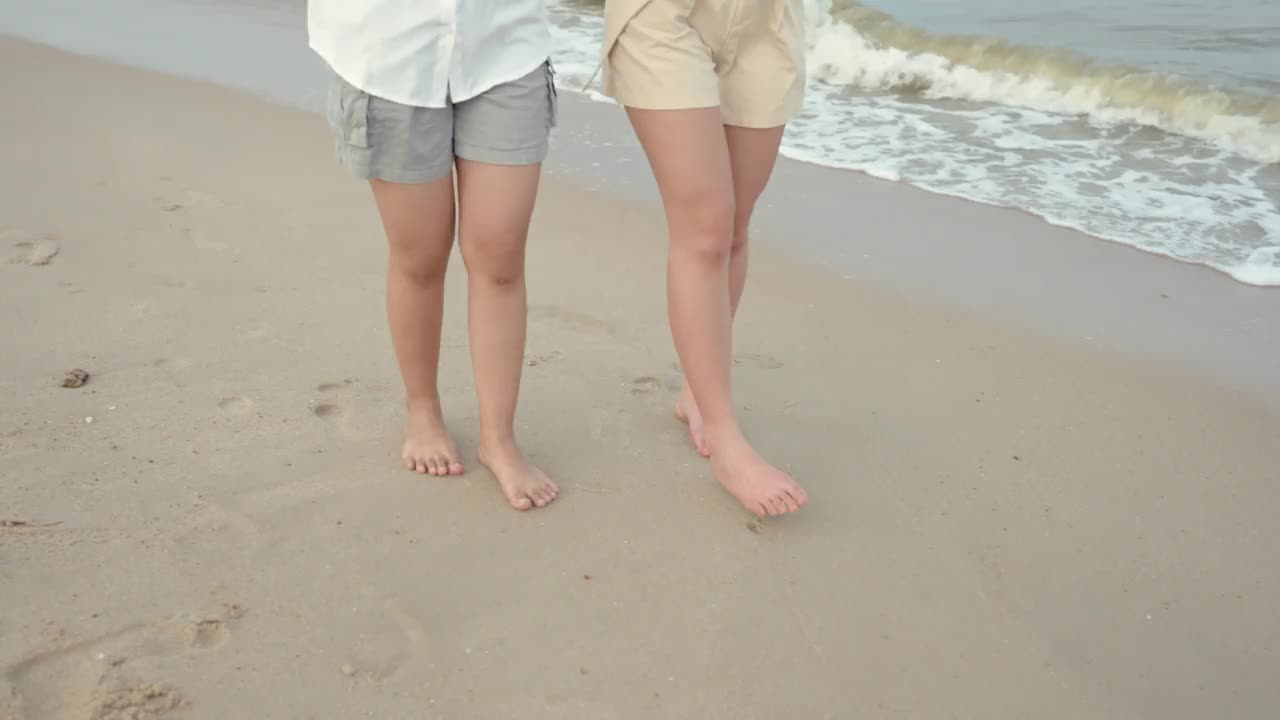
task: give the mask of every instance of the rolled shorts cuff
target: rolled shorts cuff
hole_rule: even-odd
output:
[[[623,107],[641,110],[687,110],[719,107],[721,102],[716,92],[696,91],[682,92],[673,88],[667,88],[660,93],[634,89],[617,82],[605,82],[602,92]]]
[[[497,165],[519,166],[539,164],[545,160],[549,151],[549,141],[545,140],[537,144],[522,148],[512,148],[498,149],[455,139],[454,154],[459,158],[474,162]]]
[[[728,109],[721,105],[723,123],[729,126],[750,129],[771,129],[786,125],[799,114],[800,108],[787,108],[771,114],[753,113],[738,113]]]
[[[336,153],[339,166],[357,178],[365,180],[374,180],[402,184],[428,184],[452,175],[452,156],[444,161],[421,167],[390,167],[374,161],[370,149],[353,146],[340,140],[336,144]]]

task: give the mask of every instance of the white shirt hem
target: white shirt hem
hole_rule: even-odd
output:
[[[313,42],[309,41],[309,46],[326,64],[332,71],[352,86],[370,95],[406,106],[433,109],[441,109],[447,106],[442,104],[425,104],[394,92],[379,88],[377,84],[355,76],[343,68],[338,66],[322,51]],[[548,56],[537,60],[525,69],[511,73],[511,77],[502,74],[464,98],[456,98],[446,91],[449,102],[454,104],[461,103],[479,96],[497,86],[522,78],[551,60]]]

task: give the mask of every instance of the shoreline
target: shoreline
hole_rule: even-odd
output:
[[[883,177],[862,168],[849,167],[798,157],[794,154],[788,154],[784,151],[780,156],[799,163],[853,173],[875,181],[891,183],[908,187],[941,197],[959,200],[999,210],[1007,210],[1022,213],[1048,226],[1067,231],[1095,240],[1137,251],[1153,258],[1174,262],[1196,268],[1208,269],[1236,283],[1265,290],[1280,288],[1280,279],[1266,282],[1251,282],[1236,275],[1246,270],[1239,267],[1229,269],[1218,265],[1184,258],[1143,247],[1125,239],[1092,233],[1073,226],[1069,222],[1057,220],[1030,209],[1013,205],[988,201],[941,189],[925,187],[897,178]]]
[[[770,185],[758,207],[752,233],[759,242],[784,255],[858,285],[873,286],[907,298],[1000,321],[1047,338],[1189,372],[1225,387],[1253,394],[1273,407],[1280,408],[1280,291],[1243,284],[1208,266],[1184,262],[1048,223],[1026,210],[984,204],[854,172],[781,157]],[[660,200],[641,151],[617,106],[584,98],[562,97],[562,113],[573,120],[555,134],[548,173],[580,182],[584,186],[658,208]],[[801,208],[805,219],[798,226],[791,221]],[[982,230],[956,233],[955,228]]]
[[[829,83],[810,79],[810,101],[788,129],[783,154],[817,165],[865,172],[877,178],[895,181],[908,176],[913,185],[932,192],[1001,207],[1020,207],[1054,224],[1181,261],[1210,265],[1246,284],[1274,287],[1280,280],[1266,249],[1247,255],[1237,251],[1239,246],[1262,248],[1275,245],[1266,236],[1280,237],[1276,175],[1265,162],[1280,149],[1267,141],[1266,125],[1257,126],[1253,154],[1226,137],[1209,138],[1194,127],[1170,128],[1155,111],[1112,107],[1081,88],[1101,80],[1087,73],[1071,82],[1084,94],[1072,100],[1040,85],[1015,83],[1016,100],[1006,105],[978,89],[975,108],[961,98],[986,84],[962,71],[958,73],[920,47],[921,55],[895,55],[893,38],[882,39],[889,48],[877,51],[864,35],[871,27],[857,29],[838,21],[810,26],[811,61],[823,76],[840,84],[842,79],[873,90],[900,83],[931,85],[935,81],[948,88],[932,113],[912,100],[902,105],[881,94],[847,97]],[[1152,169],[1143,144],[1103,139],[1111,134],[1091,121],[1076,129],[1063,103],[1082,115],[1104,114],[1103,127],[1119,120],[1115,132],[1127,128],[1141,137],[1158,128],[1164,144],[1155,154],[1167,159],[1225,152],[1216,161],[1194,170],[1198,184],[1177,171]],[[598,18],[553,11],[554,24],[562,28],[556,51],[564,55],[566,86],[578,91],[583,77],[595,66],[589,49]],[[1207,89],[1182,86],[1177,94],[1196,117]],[[1139,80],[1127,74],[1109,77],[1128,89],[1117,91],[1131,99]],[[1091,179],[1112,177],[1125,174],[1127,182],[1099,180],[1104,190],[1085,191]],[[1052,148],[1061,131],[1085,145]],[[1042,142],[1044,148],[1055,161],[1047,167],[1035,160]],[[1230,114],[1217,120],[1227,127],[1247,120]],[[972,139],[964,128],[971,121],[984,127]],[[1043,124],[1059,128],[1045,137],[1033,128]],[[1209,177],[1231,177],[1224,186]],[[1139,225],[1128,221],[1135,216],[1145,218]]]
[[[0,34],[8,32],[69,51],[204,80],[253,91],[278,102],[320,110],[324,72],[306,47],[302,5],[294,2],[192,4],[157,4],[152,0],[125,0],[126,7],[142,22],[122,25],[111,13],[95,14],[95,7],[82,7],[73,0],[64,0],[47,8],[28,0],[11,0],[14,16],[0,22]],[[1019,209],[1059,228],[1086,227],[1089,222],[1035,203],[1024,207],[1010,204],[987,192],[975,194],[941,186],[924,191],[943,197],[955,197],[992,207]],[[1076,231],[1181,263],[1205,264],[1233,279],[1241,271],[1185,259],[1176,250],[1168,254],[1148,246],[1152,241],[1112,234],[1100,227]],[[797,157],[798,161],[818,167],[861,173],[883,180],[883,175],[845,164]],[[171,42],[156,39],[158,35],[183,35],[191,53],[175,53]],[[231,43],[238,47],[238,57],[220,57],[220,49]],[[596,98],[570,82],[563,89],[582,96]],[[582,59],[580,50],[565,50],[575,62]],[[102,25],[103,33],[84,32],[90,26]],[[930,182],[924,177],[916,188],[924,189]],[[1272,288],[1276,286],[1254,283],[1255,287]]]
[[[476,421],[465,339],[465,273],[456,258],[449,275],[440,385],[449,420],[471,467],[463,478],[438,481],[406,473],[395,460],[402,400],[382,315],[383,242],[367,190],[336,167],[324,119],[225,88],[0,39],[0,83],[24,111],[0,115],[0,252],[0,335],[13,339],[0,362],[0,521],[0,716],[8,720],[72,720],[148,711],[159,720],[376,716],[380,718],[901,718],[1258,717],[1280,704],[1272,670],[1280,661],[1277,503],[1280,417],[1261,393],[1021,323],[1018,304],[946,303],[948,286],[905,292],[882,257],[836,273],[799,258],[805,247],[786,244],[828,222],[794,199],[835,191],[789,162],[779,168],[735,334],[737,397],[755,443],[805,483],[813,504],[793,517],[756,523],[714,482],[670,412],[679,383],[665,318],[663,216],[609,116],[575,106],[585,123],[559,137],[535,213],[529,251],[530,333],[518,427],[523,444],[564,490],[549,509],[514,513],[473,459]],[[905,230],[980,248],[1034,233],[1030,219],[960,202],[936,203],[886,183],[858,182],[860,205],[889,207],[903,222],[863,232],[858,249],[886,247]],[[60,388],[61,372],[78,366],[92,374],[84,388]],[[1199,289],[1219,284],[1176,269],[1161,275]],[[584,183],[574,167],[607,167]]]
[[[1257,394],[1276,408],[1280,401],[1280,289],[1241,284],[1218,271],[1050,224],[1028,211],[983,204],[879,179],[864,173],[783,158],[757,213],[756,235],[762,243],[859,283],[869,283],[915,298],[995,316],[1036,333],[1186,370],[1231,388]],[[27,34],[64,50],[249,91],[272,102],[319,112],[324,90],[324,68],[307,48],[297,9],[254,7],[231,13],[179,4],[150,18],[148,0],[131,0],[147,24],[124,27],[100,17],[113,33],[85,34],[67,17],[35,15],[20,26]],[[640,149],[618,108],[573,92],[562,94],[561,126],[554,134],[546,171],[641,202],[656,203],[656,192]],[[177,54],[154,38],[161,29],[181,35],[192,51]],[[234,62],[212,63],[207,59],[233,43],[240,51]],[[800,207],[812,219],[799,234],[790,224],[791,209]],[[949,232],[955,224],[990,229],[990,235]],[[261,27],[245,33],[246,19]]]

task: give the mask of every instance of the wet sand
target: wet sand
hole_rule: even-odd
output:
[[[549,510],[512,512],[481,468],[453,481],[416,477],[397,467],[400,393],[382,317],[383,246],[367,190],[335,168],[323,119],[233,92],[5,41],[0,44],[0,89],[19,102],[0,115],[0,398],[0,716],[13,720],[155,718],[1138,718],[1269,717],[1280,702],[1273,669],[1280,666],[1280,532],[1275,525],[1280,419],[1257,395],[1204,376],[1031,330],[1001,313],[842,278],[759,247],[737,334],[736,379],[748,429],[761,447],[807,484],[813,504],[798,516],[758,523],[714,483],[669,412],[679,381],[665,323],[661,215],[654,203],[552,173],[545,183],[531,240],[529,357],[520,418],[526,445],[565,491]],[[465,345],[463,274],[456,262],[449,292],[442,385],[453,429],[470,456],[477,426]],[[878,204],[918,223],[941,223],[907,189],[878,184]],[[1005,212],[977,207],[986,225],[949,224],[959,241],[1018,228]],[[772,211],[815,223],[780,190]],[[60,386],[71,368],[89,371],[83,387]]]

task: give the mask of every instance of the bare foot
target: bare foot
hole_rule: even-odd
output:
[[[760,517],[794,512],[808,503],[807,494],[788,474],[770,465],[740,435],[722,443],[717,443],[711,462],[713,476],[751,512]]]
[[[707,445],[704,430],[702,416],[688,384],[686,383],[683,388],[676,405],[675,414],[676,418],[688,426],[691,441],[696,451],[704,457],[711,457]]]
[[[464,471],[456,445],[448,433],[438,408],[424,410],[412,409],[407,413],[404,445],[402,449],[402,458],[406,467],[415,472],[437,476],[461,475]]]
[[[509,447],[490,449],[482,446],[479,451],[479,461],[492,472],[497,479],[504,495],[514,509],[524,511],[535,507],[540,508],[547,506],[558,497],[559,487],[542,471],[530,463],[521,451],[513,445]]]

